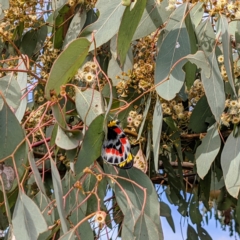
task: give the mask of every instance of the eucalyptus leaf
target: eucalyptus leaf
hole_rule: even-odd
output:
[[[208,57],[208,61],[210,66],[211,72],[210,70],[211,75],[208,77],[205,71],[202,71],[202,80],[208,103],[215,118],[218,123],[225,107],[225,97],[224,86],[221,74],[218,65],[215,54],[213,51]]]
[[[25,140],[25,135],[23,130],[16,117],[10,108],[7,104],[3,98],[3,104],[0,108],[0,133],[1,131],[0,138],[0,142],[1,148],[0,155],[0,159],[5,159],[4,165],[14,167],[15,171],[17,170],[18,177],[21,179],[26,170],[24,166],[27,164],[27,157],[28,147]],[[17,185],[16,178],[11,188],[12,191]],[[9,194],[11,191],[8,189]],[[0,96],[1,98],[1,91]]]
[[[172,99],[175,95],[181,89],[183,82],[185,78],[185,74],[182,70],[182,65],[176,65],[171,73],[171,68],[181,59],[192,52],[190,50],[190,45],[188,33],[184,21],[185,16],[184,14],[186,10],[187,4],[183,4],[175,10],[167,24],[166,29],[169,29],[169,33],[165,37],[162,42],[160,46],[156,62],[155,79],[155,84],[159,85],[156,88],[158,94],[162,97],[168,100]],[[170,80],[166,82],[167,78],[168,78],[170,74]],[[161,85],[160,83],[164,80],[166,80]]]
[[[25,33],[22,39],[21,47],[20,49],[23,54],[27,54],[31,58],[37,45],[38,39],[38,35],[37,31],[32,29]]]
[[[153,119],[152,137],[153,143],[153,147],[154,161],[155,171],[158,172],[159,162],[159,152],[160,142],[162,127],[162,125],[163,115],[160,101],[157,97],[157,99],[154,110]]]
[[[83,91],[79,88],[75,87],[76,104],[76,108],[79,115],[83,121],[88,127],[94,119],[101,114],[104,113],[104,105],[101,93],[99,91],[89,88],[88,88]]]
[[[234,84],[233,71],[233,60],[231,42],[230,35],[228,31],[228,21],[227,17],[221,14],[220,13],[219,23],[221,26],[222,44],[223,48],[224,64],[227,73],[228,79],[228,80],[232,88],[235,95],[236,97],[237,95]]]
[[[12,217],[13,225],[13,231],[14,235],[18,237],[20,239],[24,239],[28,240],[37,239],[40,233],[41,233],[47,230],[47,225],[45,220],[36,204],[24,193],[20,191],[18,199],[16,203],[15,209],[13,213],[13,219]]]
[[[54,90],[56,94],[60,94],[60,87],[68,82],[76,73],[78,69],[82,64],[84,62],[85,58],[87,55],[90,44],[90,43],[87,39],[83,38],[79,38],[71,42],[63,52],[59,55],[57,59],[54,63],[50,72],[49,78],[46,85],[45,90],[45,92],[47,99],[50,99],[50,90]]]
[[[187,234],[187,239],[185,240],[194,240],[198,239],[198,236],[194,228],[189,224],[188,223]]]
[[[100,13],[100,15],[96,22],[87,26],[82,32],[80,36],[82,37],[86,37],[89,41],[91,41],[93,36],[94,36],[96,46],[93,43],[91,46],[89,50],[92,51],[95,47],[97,48],[108,41],[116,34],[121,22],[121,18],[125,9],[125,8],[121,3],[119,0],[114,0],[108,1],[102,0],[98,0],[96,6],[96,10],[97,8]],[[91,34],[94,33],[94,35]]]
[[[84,8],[80,8],[76,13],[71,21],[70,25],[66,34],[66,36],[64,40],[62,48],[64,49],[71,41],[76,39],[84,25],[86,20],[87,16],[86,10]]]
[[[63,149],[69,150],[77,148],[79,144],[82,139],[82,133],[80,131],[75,133],[73,132],[67,132],[63,130],[59,125],[58,128],[56,137],[55,142],[57,146]]]
[[[81,149],[78,156],[77,161],[75,165],[75,171],[77,174],[81,174],[84,169],[89,166],[101,155],[101,151],[104,137],[103,126],[104,119],[103,115],[99,115],[98,117],[93,120],[88,129],[84,137],[83,142],[81,146]]]
[[[60,176],[57,168],[56,165],[52,159],[50,160],[51,164],[51,171],[52,175],[53,187],[54,195],[56,200],[57,208],[61,222],[61,228],[64,233],[67,233],[68,230],[66,218],[66,215],[63,204],[63,194],[61,182]]]
[[[203,179],[208,172],[220,149],[221,144],[221,140],[219,135],[218,133],[217,124],[213,124],[208,130],[207,135],[203,138],[202,143],[197,149],[196,154],[197,174],[198,172],[199,177]]]
[[[236,137],[233,136],[233,132],[232,132],[225,143],[221,156],[221,165],[223,173],[226,188],[229,194],[234,197],[237,198],[239,193],[240,187],[240,177],[238,173],[238,171],[240,167],[240,151],[239,153],[240,145],[240,133],[239,131]]]
[[[139,24],[133,37],[133,40],[139,39],[146,36],[154,31],[165,22],[166,22],[172,11],[166,11],[166,7],[169,5],[168,0],[162,0],[160,4],[154,0],[148,0],[146,6]]]
[[[9,75],[3,76],[5,77],[0,78],[0,90],[5,98],[9,107],[10,107],[15,110],[19,107],[20,101],[22,95],[20,87],[13,75],[7,74]],[[0,99],[0,110],[3,103],[4,105],[3,100]]]
[[[206,131],[208,127],[208,125],[206,121],[206,119],[211,117],[212,115],[212,113],[207,100],[206,96],[203,96],[197,103],[191,115],[189,124],[189,128],[191,128],[194,132],[198,133],[202,133]]]
[[[21,90],[22,96],[27,92],[27,72],[18,72],[17,81],[19,85]],[[20,123],[24,115],[27,105],[27,94],[25,97],[21,99],[19,106],[16,111],[15,114]],[[27,70],[25,65],[21,58],[18,64],[18,69],[21,70]]]
[[[126,8],[123,14],[117,37],[117,50],[121,65],[125,62],[126,55],[130,46],[131,41],[142,15],[146,5],[147,0],[138,0],[132,10],[130,10],[130,6],[126,7]]]

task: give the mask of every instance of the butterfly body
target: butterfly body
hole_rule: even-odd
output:
[[[127,169],[132,167],[133,165],[133,159],[132,155],[130,151],[130,144],[125,134],[121,128],[119,126],[119,121],[113,120],[115,121],[110,121],[108,124],[108,131],[106,139],[104,141],[102,149],[102,158],[107,162],[110,164],[115,165],[121,168]]]

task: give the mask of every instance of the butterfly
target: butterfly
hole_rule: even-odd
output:
[[[117,120],[113,120],[108,123],[108,130],[106,139],[104,141],[102,148],[102,158],[107,162],[120,168],[127,169],[131,168],[133,165],[133,157],[130,151],[130,144],[125,134],[121,128],[119,126],[120,122]]]

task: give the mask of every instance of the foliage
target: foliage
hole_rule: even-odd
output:
[[[240,233],[240,220],[239,216],[240,164],[240,102],[239,98],[240,68],[240,5],[239,1],[229,2],[225,0],[178,2],[174,0],[110,0],[65,0],[53,1],[31,0],[0,0],[0,154],[0,226],[2,230],[8,229],[5,239],[12,239],[13,234],[17,239],[100,239],[105,233],[108,239],[118,236],[124,239],[164,239],[159,216],[165,216],[174,232],[175,228],[170,207],[162,200],[163,191],[170,202],[178,207],[179,214],[191,221],[186,231],[187,239],[212,239],[202,226],[203,217],[208,218],[212,208],[216,209],[215,216],[222,226],[230,225],[230,234]],[[104,162],[100,157],[102,144],[106,133],[106,122],[112,118],[119,118],[131,144],[134,158],[134,168],[127,170],[119,169]],[[204,203],[204,210],[200,212],[199,203]]]

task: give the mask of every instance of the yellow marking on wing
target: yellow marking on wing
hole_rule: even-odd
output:
[[[127,163],[131,162],[133,159],[132,155],[133,154],[129,153],[128,157],[126,161],[127,161]]]
[[[117,120],[113,120],[108,123],[108,127],[113,127],[117,125]]]
[[[120,167],[124,167],[126,164],[127,163],[131,162],[133,159],[132,155],[133,154],[129,153],[127,159],[118,165]]]

